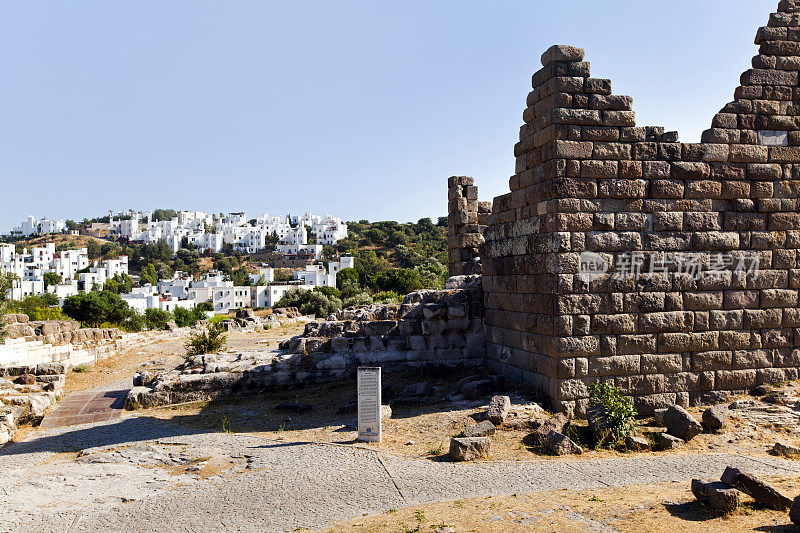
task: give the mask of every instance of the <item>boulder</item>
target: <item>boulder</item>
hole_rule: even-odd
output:
[[[15,383],[23,385],[34,385],[36,382],[36,376],[32,374],[27,374],[27,373],[20,376],[14,380]]]
[[[488,437],[494,435],[496,431],[495,425],[489,420],[486,420],[474,425],[467,428],[463,431],[462,436],[470,438],[475,437]]]
[[[783,456],[790,459],[800,459],[800,448],[778,442],[777,441],[771,450],[773,454]]]
[[[381,420],[384,420],[391,419],[392,414],[392,410],[390,405],[381,405]]]
[[[607,411],[604,405],[600,404],[596,404],[594,405],[590,405],[586,410],[586,418],[591,432],[595,440],[603,438],[603,436],[608,434],[609,424]]]
[[[773,391],[773,387],[767,384],[762,384],[757,386],[750,390],[750,394],[754,396],[765,396],[769,394]]]
[[[450,459],[454,461],[469,461],[481,458],[488,454],[491,446],[491,439],[487,437],[476,437],[468,438],[465,437],[461,438],[452,438],[450,442],[449,455]]]
[[[667,433],[684,441],[688,441],[702,432],[702,425],[689,413],[683,408],[673,404],[667,411],[664,416],[664,424],[667,429]]]
[[[569,422],[568,418],[562,413],[557,413],[549,419],[543,422],[533,433],[534,437],[541,442],[544,442],[546,436],[552,431],[559,433],[563,433],[565,428]]]
[[[44,416],[46,410],[52,403],[51,398],[45,394],[29,394],[30,402],[30,413],[35,418],[40,418]]]
[[[685,441],[679,438],[674,436],[667,433],[659,433],[656,438],[656,449],[663,451],[676,449],[684,445]]]
[[[732,467],[727,467],[724,472],[721,478],[722,482],[732,486],[749,495],[758,502],[770,508],[780,511],[785,511],[789,510],[792,504],[792,500],[768,484],[751,474]]]
[[[728,514],[737,510],[740,506],[741,500],[739,491],[732,487],[724,483],[716,481],[693,479],[691,483],[691,490],[697,500],[724,514]]]
[[[631,451],[635,451],[639,452],[646,451],[650,449],[650,442],[646,439],[642,437],[634,436],[628,436],[625,440],[625,444],[627,449]]]
[[[545,436],[544,443],[547,450],[559,456],[563,455],[582,454],[582,448],[571,440],[571,439],[562,433],[552,430]]]
[[[433,387],[427,382],[420,382],[405,386],[392,403],[397,405],[418,403],[422,401],[433,393]]]
[[[794,524],[800,525],[800,496],[797,496],[794,500],[792,504],[790,509],[789,516],[791,520]]]
[[[511,402],[509,397],[497,395],[492,397],[489,403],[487,415],[488,420],[495,425],[501,425],[507,417],[511,409]]]
[[[34,329],[25,323],[18,323],[11,324],[5,327],[4,329],[6,333],[9,338],[17,338],[30,337],[35,335]]]
[[[171,332],[177,330],[178,328],[177,324],[173,321],[170,321],[165,324],[165,329]]]
[[[702,415],[702,426],[705,431],[711,433],[718,432],[725,426],[728,415],[728,406],[724,404],[720,404],[707,408]]]
[[[655,409],[653,412],[653,417],[654,423],[658,426],[665,426],[664,419],[665,415],[667,411],[666,407],[661,409]]]

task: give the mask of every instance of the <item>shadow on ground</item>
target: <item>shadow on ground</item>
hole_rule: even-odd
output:
[[[235,395],[222,397],[209,401],[183,405],[167,406],[138,412],[139,416],[147,416],[170,421],[183,427],[193,427],[208,431],[228,430],[238,433],[261,432],[276,432],[328,428],[336,428],[334,432],[348,433],[356,431],[356,382],[355,378],[336,382],[317,384],[286,390],[275,390],[249,395]],[[383,382],[392,390],[392,395],[384,399],[383,403],[392,405],[392,419],[399,419],[452,410],[453,402],[449,397],[457,390],[456,383],[465,376],[475,374],[475,369],[462,369],[443,374],[425,374],[409,371],[385,372]],[[394,397],[405,385],[426,381],[437,391],[433,398],[425,401],[399,404],[394,403]],[[296,412],[278,407],[283,403],[308,404],[311,410],[303,412]],[[487,397],[473,403],[488,403]],[[340,443],[352,443],[353,439],[348,438]]]
[[[106,446],[201,433],[205,431],[187,426],[182,426],[149,417],[127,417],[118,419],[114,422],[73,429],[65,428],[57,428],[48,434],[41,436],[32,435],[29,441],[17,442],[11,442],[0,448],[0,457],[39,452],[54,452],[58,453],[75,452],[89,448]]]

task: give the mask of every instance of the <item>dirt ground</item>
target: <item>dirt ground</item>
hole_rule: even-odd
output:
[[[235,432],[264,433],[291,442],[328,442],[346,444],[356,444],[356,411],[341,412],[340,408],[355,398],[355,379],[344,382],[309,386],[302,389],[270,392],[255,396],[225,398],[220,400],[165,407],[144,411],[140,414],[208,430],[220,430],[223,426]],[[451,402],[444,397],[441,401],[423,405],[412,405],[393,408],[392,418],[383,422],[383,441],[379,443],[357,443],[370,448],[415,457],[435,458],[447,453],[450,438],[458,435],[467,427],[485,418],[486,400]],[[717,434],[701,434],[677,450],[651,453],[676,454],[691,452],[731,452],[753,454],[766,454],[776,441],[800,446],[800,434],[797,427],[759,424],[731,409],[726,430]],[[540,411],[525,396],[514,395],[514,415],[493,435],[490,460],[508,460],[559,459],[545,454],[529,437],[534,425],[527,420],[541,420],[550,414]],[[435,378],[417,375],[411,372],[391,372],[384,375],[384,379],[397,393],[405,384],[426,381],[446,395],[455,389],[455,383],[464,376],[463,372]],[[624,450],[592,449],[585,421],[574,421],[571,435],[584,445],[584,454],[573,458],[592,459],[631,454]],[[308,413],[293,413],[278,409],[278,405],[285,402],[305,402],[313,406]],[[645,420],[638,433],[647,436],[662,430]],[[690,412],[700,420],[703,408],[690,408]],[[800,386],[795,383],[786,386],[797,391]]]
[[[355,379],[294,389],[137,411],[135,416],[152,417],[205,430],[257,434],[289,442],[325,442],[354,445],[419,458],[444,459],[450,438],[484,418],[487,399],[472,401],[450,399],[459,380],[470,372],[455,372],[445,375],[424,375],[410,371],[385,372],[384,381],[396,395],[406,384],[428,381],[434,388],[438,401],[419,405],[395,406],[391,418],[383,422],[384,442],[367,444],[356,441],[356,411],[341,409],[355,398]],[[443,525],[455,526],[455,531],[503,532],[528,531],[794,531],[786,514],[763,509],[747,498],[741,511],[730,517],[718,517],[696,502],[687,483],[673,484],[584,491],[508,495],[433,504],[369,516],[332,527],[329,531],[432,531]],[[731,409],[727,427],[721,434],[701,434],[680,449],[652,454],[676,454],[704,452],[742,453],[754,456],[765,455],[776,441],[800,446],[800,429],[796,421],[786,424],[758,411],[755,416]],[[130,377],[137,368],[170,368],[183,359],[183,340],[167,340],[129,349],[97,363],[88,372],[68,374],[66,392],[81,391]],[[563,460],[544,454],[528,437],[535,424],[527,422],[549,416],[522,393],[512,394],[513,414],[492,439],[491,456],[484,460]],[[231,332],[228,337],[228,351],[273,349],[279,341],[302,331],[302,325],[256,332]],[[631,454],[621,450],[593,449],[584,441],[584,453],[569,460],[598,459]],[[282,402],[305,402],[313,407],[308,413],[288,412],[277,407]],[[800,486],[796,479],[771,478],[775,485],[794,495]],[[586,436],[585,422],[576,421],[570,435],[580,442]],[[800,382],[784,384],[783,389],[800,395]],[[657,430],[645,421],[638,433],[647,436]],[[700,420],[702,407],[689,409]],[[208,461],[210,470],[224,466],[213,461]]]
[[[594,532],[615,531],[636,533],[647,532],[738,532],[753,531],[786,532],[798,531],[790,522],[787,514],[762,507],[745,495],[739,512],[729,516],[720,516],[699,504],[691,493],[687,483],[665,484],[583,491],[564,491],[509,495],[452,501],[388,511],[379,515],[367,516],[333,526],[327,532],[389,533],[432,532],[449,525],[456,532],[504,533],[521,532]],[[777,487],[791,494],[797,492],[797,480],[782,478],[767,478]]]

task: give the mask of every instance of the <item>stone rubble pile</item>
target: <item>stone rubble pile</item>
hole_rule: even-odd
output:
[[[219,326],[225,331],[246,330],[253,330],[265,327],[280,326],[284,326],[297,323],[306,319],[297,309],[293,308],[280,308],[274,309],[272,313],[268,314],[262,318],[255,315],[252,309],[243,309],[237,310],[235,317],[218,322]]]
[[[440,366],[445,367],[477,366],[482,363],[485,352],[483,332],[483,296],[480,276],[452,279],[449,284],[458,288],[440,291],[431,290],[417,291],[406,296],[401,305],[383,305],[338,311],[326,320],[313,321],[306,324],[304,333],[281,343],[278,350],[270,350],[214,354],[189,357],[178,368],[153,375],[139,373],[134,378],[134,387],[129,393],[125,404],[130,408],[147,407],[192,401],[207,400],[226,395],[257,392],[309,383],[334,381],[352,376],[359,365],[392,365],[408,367]],[[465,397],[495,390],[499,383],[498,378],[489,377],[462,384]],[[251,323],[255,320],[249,315],[235,319]]]

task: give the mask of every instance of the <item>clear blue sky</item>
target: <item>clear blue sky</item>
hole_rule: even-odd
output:
[[[583,46],[594,77],[611,78],[615,93],[632,95],[639,125],[659,125],[678,130],[682,141],[697,141],[713,116],[729,99],[756,50],[753,39],[778,0],[566,1],[403,1],[277,2],[233,0],[131,1],[84,0],[35,2],[4,1],[0,26],[0,172],[2,182],[0,231],[6,231],[26,215],[71,218],[102,215],[108,210],[165,208],[282,213],[311,211],[353,218],[410,220],[446,215],[446,178],[451,175],[474,175],[483,200],[505,192],[514,167],[513,152],[532,73],[540,68],[540,54],[553,43]]]

